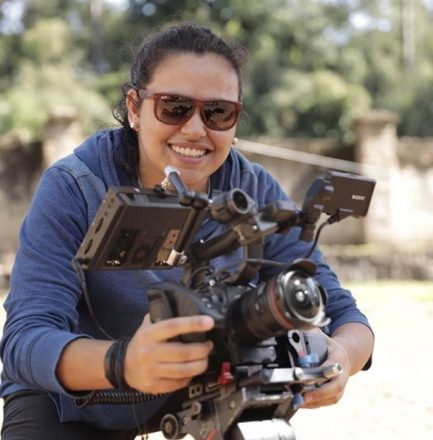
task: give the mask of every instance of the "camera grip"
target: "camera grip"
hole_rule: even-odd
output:
[[[148,294],[150,301],[150,314],[151,322],[153,323],[174,317],[168,298],[164,293],[158,290],[151,289]]]
[[[168,296],[164,292],[157,289],[150,289],[148,294],[150,301],[150,317],[152,324],[163,320],[169,319],[174,317]],[[168,340],[174,342],[179,342],[181,341],[180,337],[173,337]]]

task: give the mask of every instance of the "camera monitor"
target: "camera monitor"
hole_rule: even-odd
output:
[[[376,182],[375,180],[367,177],[334,171],[328,173],[328,181],[334,189],[333,197],[324,203],[324,212],[330,215],[335,214],[339,209],[347,211],[353,217],[357,218],[366,216],[369,208]]]
[[[77,253],[76,258],[83,269],[111,270],[120,269],[163,269],[172,267],[165,263],[179,236],[192,209],[179,204],[177,195],[172,193],[160,197],[153,190],[128,187],[111,187],[107,193]]]

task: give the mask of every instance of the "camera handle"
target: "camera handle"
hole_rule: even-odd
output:
[[[191,207],[190,212],[176,242],[167,259],[166,263],[171,266],[177,266],[185,263],[187,258],[185,254],[185,250],[190,244],[196,232],[202,221],[204,210],[208,207],[210,202],[207,194],[190,190],[185,186],[180,177],[179,171],[175,168],[171,166],[167,166],[164,170],[166,177],[162,182],[159,188],[155,188],[155,192],[167,190],[170,183],[178,195],[179,203],[184,206]]]
[[[236,189],[225,193],[220,191],[212,201],[206,193],[196,192],[188,189],[181,180],[179,171],[171,166],[167,166],[164,170],[166,177],[161,184],[162,189],[166,190],[170,184],[178,195],[179,203],[192,208],[180,235],[167,260],[168,264],[174,266],[185,263],[187,258],[184,252],[191,243],[198,226],[201,224],[204,211],[209,208],[212,218],[223,223],[231,223],[237,219],[244,218],[256,213],[255,204],[243,191]],[[205,243],[203,251],[196,256],[193,250],[189,256],[190,264],[185,271],[184,282],[187,286],[192,283],[191,287],[201,281],[199,276],[197,280],[193,279],[193,274],[199,272],[197,265],[201,267],[208,266],[208,262],[216,256],[224,254],[240,247],[239,234],[231,229],[215,239]],[[258,265],[245,262],[238,266],[235,272],[231,274],[227,281],[228,284],[236,284],[245,285],[254,277],[259,268]],[[243,243],[245,258],[261,259],[263,255],[263,248],[262,243]],[[203,242],[194,248],[201,247]]]

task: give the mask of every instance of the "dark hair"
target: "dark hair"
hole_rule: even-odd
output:
[[[242,68],[246,58],[246,50],[241,46],[227,43],[207,28],[189,22],[170,26],[164,31],[155,34],[146,40],[137,54],[131,69],[131,81],[123,84],[121,97],[113,108],[113,117],[123,126],[126,144],[131,147],[128,162],[136,164],[138,160],[138,148],[136,132],[132,130],[129,124],[127,107],[125,102],[128,91],[132,88],[144,88],[152,79],[154,72],[160,63],[170,55],[178,53],[193,53],[200,54],[211,53],[219,55],[227,60],[233,67],[238,77],[239,91],[239,99],[242,99]]]

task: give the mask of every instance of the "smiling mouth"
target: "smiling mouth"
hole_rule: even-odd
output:
[[[176,145],[172,144],[168,146],[176,153],[185,157],[199,158],[205,156],[208,152],[208,150],[195,148],[183,147]]]

